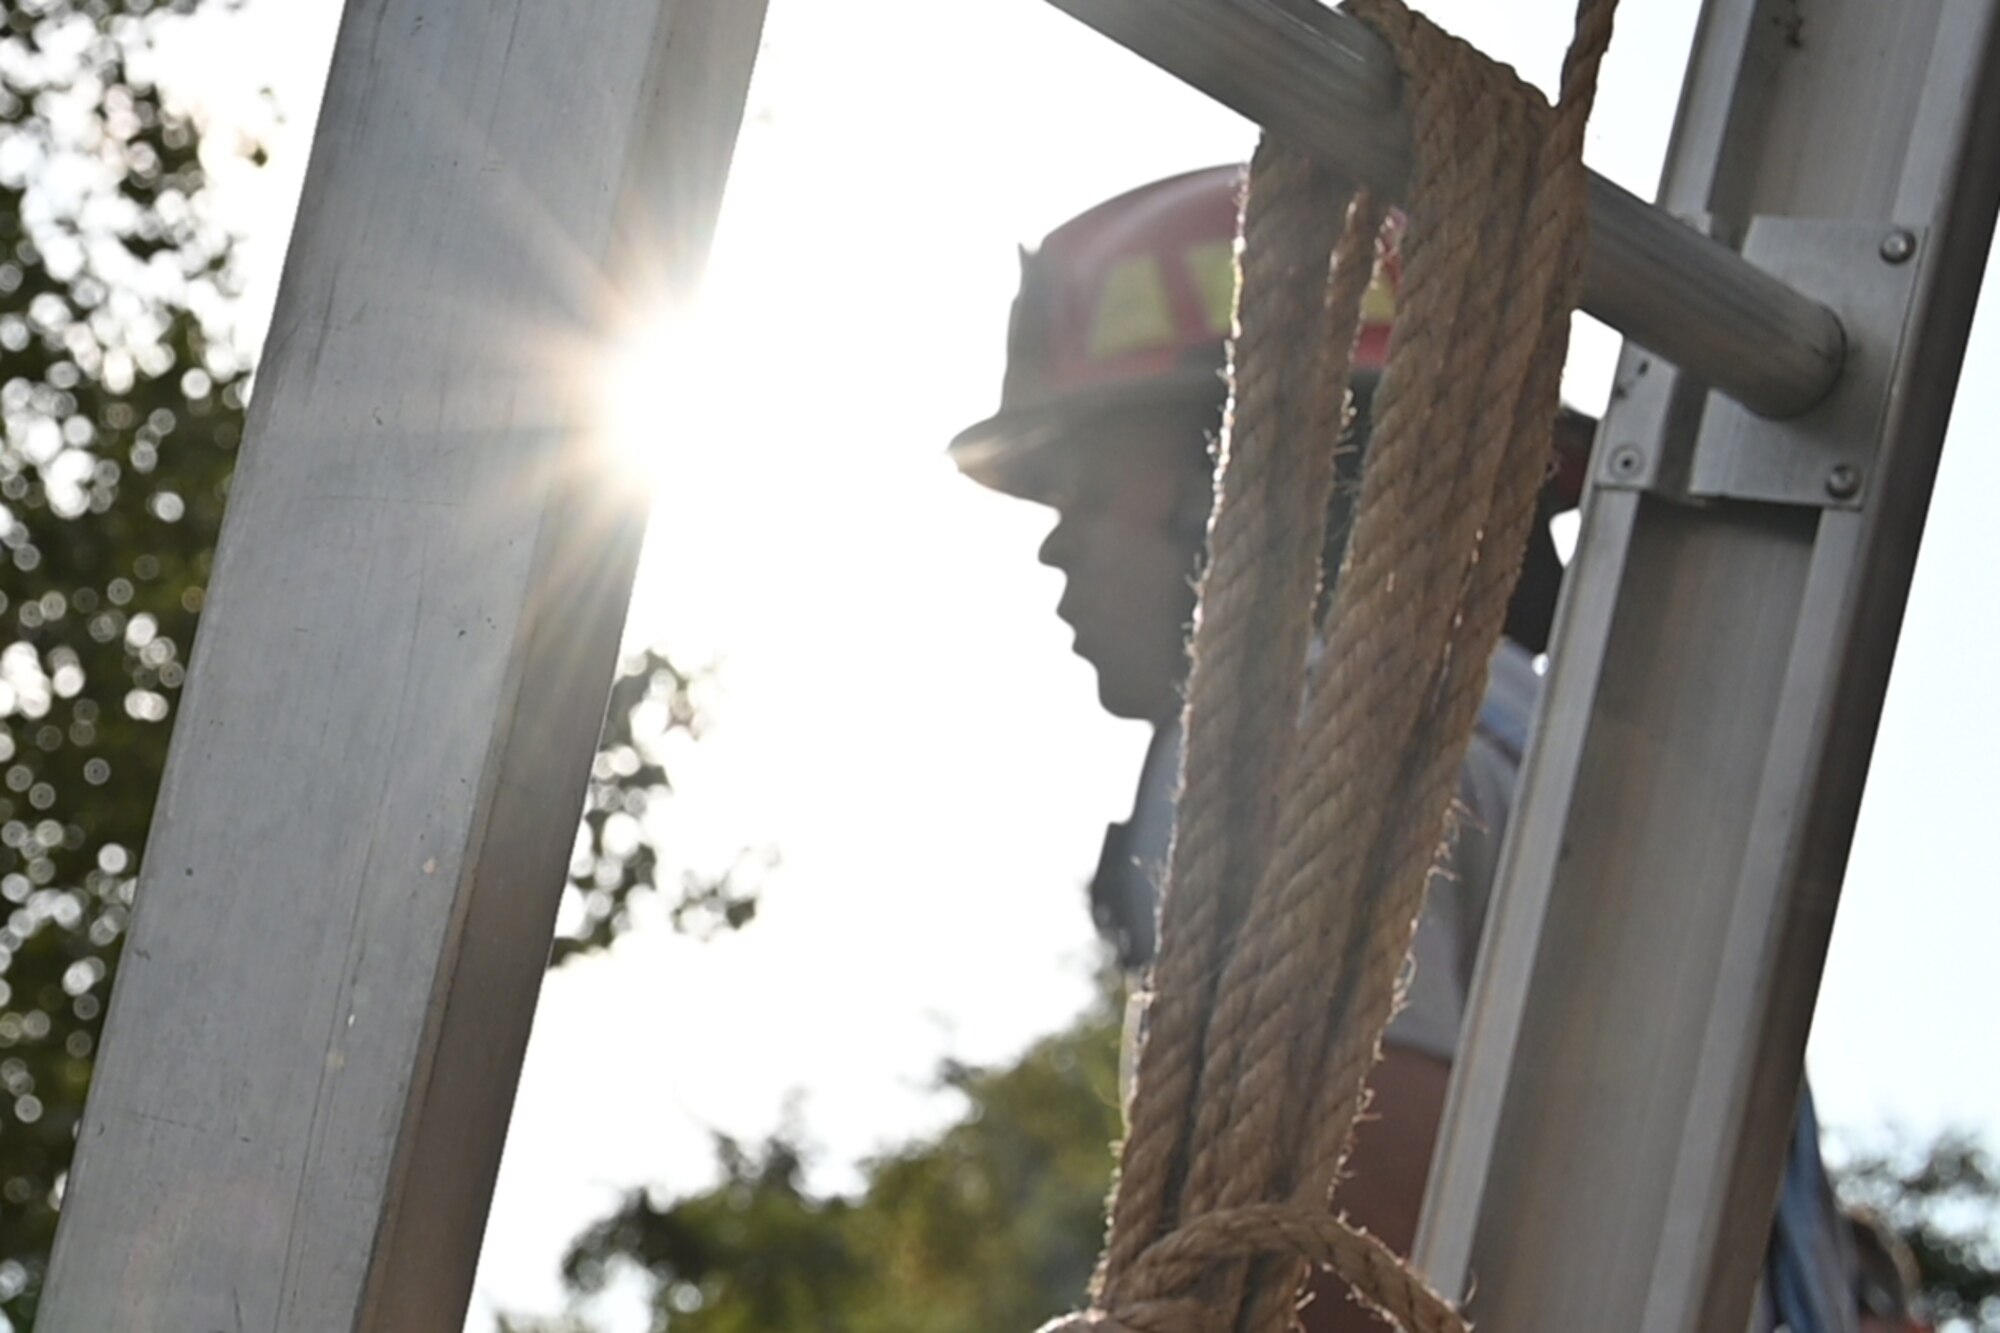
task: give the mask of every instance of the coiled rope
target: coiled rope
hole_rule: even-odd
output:
[[[1349,361],[1383,216],[1378,202],[1347,191],[1334,171],[1302,149],[1267,138],[1254,156],[1244,211],[1230,406],[1192,650],[1179,813],[1137,1082],[1092,1310],[1051,1324],[1047,1333],[1268,1333],[1289,1326],[1307,1264],[1336,1270],[1360,1298],[1410,1333],[1464,1333],[1465,1320],[1385,1245],[1327,1209],[1398,988],[1546,471],[1571,314],[1579,298],[1587,211],[1581,144],[1616,0],[1581,0],[1556,107],[1515,75],[1393,0],[1350,0],[1350,9],[1388,39],[1403,71],[1415,150],[1395,333],[1318,667],[1308,670],[1336,447],[1346,416]]]

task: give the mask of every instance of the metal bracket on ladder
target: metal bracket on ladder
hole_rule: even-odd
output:
[[[1843,374],[1828,397],[1804,415],[1782,420],[1761,417],[1721,394],[1710,395],[1705,409],[1710,419],[1688,456],[1675,456],[1663,440],[1693,440],[1695,433],[1664,431],[1654,440],[1619,439],[1615,432],[1600,451],[1595,480],[1600,487],[1643,491],[1677,500],[1736,499],[1825,508],[1859,508],[1866,493],[1887,415],[1889,391],[1904,344],[1925,234],[1921,227],[1761,216],[1750,225],[1742,254],[1761,269],[1836,312],[1847,339]],[[1621,399],[1680,393],[1681,375],[1640,351],[1622,362],[1616,392]],[[1661,421],[1661,414],[1640,412],[1636,418]],[[1622,412],[1610,413],[1614,431]]]

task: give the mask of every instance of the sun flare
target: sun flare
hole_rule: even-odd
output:
[[[684,474],[692,445],[713,438],[713,404],[718,400],[718,367],[696,332],[702,325],[698,304],[653,308],[632,320],[608,343],[597,369],[593,429],[598,442],[614,456],[622,472],[657,492],[667,477]]]

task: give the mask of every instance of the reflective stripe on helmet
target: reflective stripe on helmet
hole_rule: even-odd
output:
[[[1103,358],[1172,345],[1177,335],[1164,276],[1159,261],[1149,254],[1121,259],[1106,272],[1092,317],[1086,346],[1089,356]]]

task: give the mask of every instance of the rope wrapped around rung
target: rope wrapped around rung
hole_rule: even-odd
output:
[[[1582,0],[1555,108],[1521,79],[1393,0],[1350,0],[1350,9],[1388,39],[1403,71],[1415,149],[1396,323],[1351,531],[1324,627],[1314,624],[1336,449],[1346,419],[1349,361],[1383,212],[1305,150],[1266,137],[1253,161],[1244,209],[1230,403],[1192,650],[1179,813],[1130,1118],[1092,1309],[1048,1327],[1104,1333],[1267,1333],[1290,1326],[1307,1264],[1334,1269],[1363,1301],[1410,1333],[1463,1333],[1465,1320],[1398,1256],[1329,1209],[1412,940],[1547,467],[1570,316],[1579,298],[1587,212],[1581,144],[1616,0]]]

